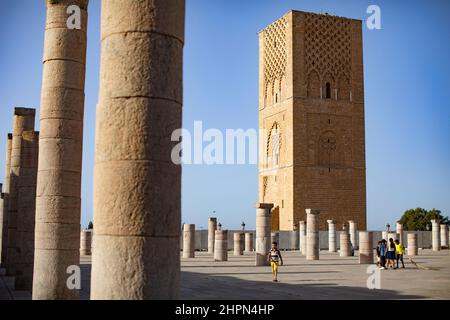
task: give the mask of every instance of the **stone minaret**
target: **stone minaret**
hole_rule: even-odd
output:
[[[305,209],[311,207],[321,209],[320,230],[327,230],[327,220],[333,220],[339,225],[352,219],[362,231],[366,229],[365,145],[362,37],[362,21],[324,14],[291,11],[259,32],[259,128],[265,131],[260,138],[261,144],[259,159],[259,201],[274,203],[272,218],[272,230],[293,230],[297,222],[306,220]]]

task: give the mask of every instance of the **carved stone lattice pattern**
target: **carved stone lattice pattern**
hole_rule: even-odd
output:
[[[264,63],[263,62],[264,70],[264,97],[267,97],[267,93],[268,89],[274,91],[275,82],[278,81],[279,91],[281,88],[281,79],[285,76],[287,63],[286,42],[287,19],[283,17],[273,23],[263,31],[264,43],[264,51],[263,55]],[[272,84],[270,88],[268,88],[268,83]]]
[[[318,14],[309,14],[305,16],[305,56],[307,75],[314,71],[319,75],[321,79],[329,72],[336,81],[341,75],[345,75],[347,79],[350,79],[351,73],[351,25],[350,20],[328,15]]]

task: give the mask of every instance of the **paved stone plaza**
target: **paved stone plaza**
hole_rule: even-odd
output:
[[[419,269],[406,259],[406,269],[391,270],[381,271],[381,290],[369,290],[366,286],[367,276],[366,271],[367,265],[358,265],[358,256],[350,257],[339,257],[339,253],[320,252],[320,260],[314,261],[308,261],[296,251],[283,252],[285,265],[280,268],[279,283],[271,282],[270,267],[254,267],[254,254],[246,253],[242,256],[235,256],[229,251],[228,262],[212,262],[212,255],[205,252],[196,252],[196,259],[181,259],[181,299],[450,299],[450,256],[448,250],[433,252],[429,250],[421,250],[418,256],[413,259],[420,266],[431,270]],[[10,277],[1,276],[0,285],[0,299],[31,299],[31,295],[25,292],[12,290],[12,281]],[[81,299],[89,299],[90,265],[90,257],[82,257],[81,261],[82,271],[82,288]]]

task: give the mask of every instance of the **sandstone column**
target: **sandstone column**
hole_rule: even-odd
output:
[[[432,221],[431,219],[432,227],[432,250],[435,251],[440,251],[440,235],[439,220],[435,219],[433,219]]]
[[[331,252],[335,252],[337,251],[336,234],[336,225],[334,221],[332,220],[327,220],[328,225],[329,245],[328,251]]]
[[[374,252],[373,239],[372,232],[364,231],[360,231],[359,234],[359,264],[373,264],[374,262]]]
[[[396,232],[398,235],[398,239],[401,244],[403,244],[403,225],[401,223],[397,222],[396,227]]]
[[[349,231],[350,239],[352,247],[356,250],[358,248],[357,237],[357,223],[352,220],[351,220],[347,223],[349,223]]]
[[[214,253],[215,232],[217,228],[217,218],[213,217],[209,217],[208,220],[208,253]]]
[[[350,236],[348,232],[348,229],[346,225],[344,225],[340,234],[340,256],[343,257],[351,256],[351,247],[350,249],[351,244],[350,240]]]
[[[448,237],[449,239],[448,230],[448,226],[445,224],[441,224],[440,227],[440,231],[441,247],[449,248],[448,247]]]
[[[92,231],[90,230],[82,230],[80,234],[80,255],[83,256],[91,255],[92,253],[91,246],[92,248]]]
[[[316,209],[306,209],[307,220],[306,245],[306,260],[319,260],[319,215],[320,211]]]
[[[417,256],[418,254],[418,247],[417,243],[418,237],[417,233],[414,233],[412,232],[407,234],[408,244],[407,250],[408,256]]]
[[[79,265],[80,245],[80,215],[84,98],[86,53],[87,9],[88,0],[46,0],[47,10],[44,48],[40,119],[39,159],[36,204],[35,257],[33,288],[33,299],[78,299],[78,290],[69,289],[66,283],[69,276],[67,272],[68,266]],[[69,29],[67,9],[71,5],[77,5],[80,10],[81,21],[80,28]]]
[[[102,1],[100,89],[97,109],[95,166],[94,177],[94,218],[95,232],[92,265],[91,299],[177,299],[179,290],[180,266],[181,182],[181,166],[176,155],[172,158],[172,152],[179,142],[171,140],[172,133],[181,127],[182,103],[182,64],[184,32],[185,0],[109,0]]]
[[[245,251],[248,252],[253,252],[254,250],[254,246],[253,233],[248,232],[246,233],[245,234]]]
[[[195,256],[195,224],[184,224],[183,233],[183,258],[194,258]]]
[[[0,212],[0,266],[5,268],[6,262],[7,249],[8,229],[8,219],[9,203],[10,181],[10,163],[11,159],[12,139],[12,134],[8,133],[6,145],[5,175],[5,180],[3,198],[3,208]]]
[[[244,247],[244,237],[245,237],[243,232],[235,232],[234,235],[234,255],[243,255]]]
[[[300,221],[299,224],[299,232],[300,246],[300,250],[302,255],[306,255],[306,224],[304,221]]]
[[[263,266],[268,265],[267,255],[271,247],[271,210],[273,207],[273,203],[256,203],[256,249],[255,266]]]
[[[20,172],[18,187],[18,193],[17,230],[16,235],[18,251],[16,265],[15,290],[22,290],[31,291],[33,280],[34,252],[35,230],[35,213],[38,158],[39,133],[32,131],[24,131],[22,134],[21,151]]]
[[[215,232],[215,236],[214,257],[214,261],[227,261],[228,259],[228,230],[216,230]]]
[[[9,207],[8,216],[8,234],[7,245],[6,268],[7,275],[16,276],[16,264],[18,259],[17,236],[17,221],[19,197],[19,185],[21,157],[22,133],[26,131],[34,130],[35,116],[35,109],[27,108],[15,108],[14,115],[13,131],[10,166],[10,190],[8,203]]]

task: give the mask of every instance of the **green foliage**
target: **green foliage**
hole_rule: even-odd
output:
[[[426,231],[428,225],[428,230],[431,230],[431,220],[436,219],[440,220],[440,223],[449,225],[449,217],[443,217],[440,210],[434,208],[428,211],[422,208],[417,208],[415,209],[410,209],[405,211],[405,212],[399,221],[403,226],[404,230],[411,231]]]
[[[88,228],[86,229],[91,230],[93,229],[93,223],[91,220],[88,225]]]

